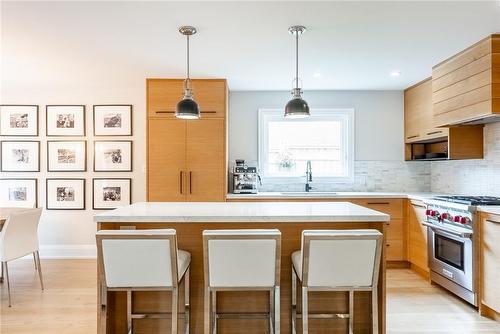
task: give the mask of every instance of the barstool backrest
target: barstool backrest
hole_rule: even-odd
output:
[[[102,279],[108,288],[170,287],[178,285],[177,256],[177,246],[176,231],[172,229],[160,229],[158,230],[101,230],[96,233],[97,248],[102,261],[99,265],[101,269]]]
[[[261,230],[244,230],[207,230],[203,232],[205,276],[205,280],[209,287],[220,288],[240,288],[271,287],[279,285],[280,273],[281,232],[277,229]]]
[[[22,208],[24,209],[11,209],[4,225],[0,233],[0,261],[9,261],[29,254],[39,250],[38,236],[38,228],[42,210],[42,208],[30,209]],[[7,213],[6,209],[3,213]]]
[[[303,230],[302,235],[302,280],[305,286],[338,288],[343,287],[370,287],[377,284],[383,235],[378,230]]]

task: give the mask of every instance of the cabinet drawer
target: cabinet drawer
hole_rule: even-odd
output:
[[[149,117],[160,117],[171,118],[175,117],[176,104],[182,99],[184,80],[180,79],[147,79],[147,105]],[[192,79],[193,97],[199,106],[202,118],[224,118],[226,114],[227,96],[227,89],[226,80],[222,79]]]
[[[391,219],[399,219],[403,218],[403,199],[361,199],[359,200],[357,199],[352,201],[354,203],[378,211],[385,213],[391,216]]]

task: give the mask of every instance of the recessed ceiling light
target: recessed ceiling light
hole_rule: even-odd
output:
[[[321,78],[322,76],[323,75],[319,72],[315,72],[314,74],[313,72],[313,77],[316,78]]]
[[[399,71],[392,71],[390,74],[391,77],[397,77],[401,76],[402,73]]]

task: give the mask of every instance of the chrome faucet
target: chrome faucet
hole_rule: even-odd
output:
[[[312,178],[312,169],[311,162],[309,159],[306,164],[306,176],[305,191],[308,192],[314,188],[309,183],[313,181]]]

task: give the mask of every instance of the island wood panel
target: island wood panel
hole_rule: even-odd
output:
[[[191,270],[191,333],[203,333],[203,263],[202,232],[206,229],[236,229],[253,228],[257,229],[278,228],[282,234],[281,283],[281,333],[290,333],[291,305],[291,253],[299,249],[301,244],[301,232],[305,229],[376,229],[384,233],[385,222],[337,222],[333,223],[317,222],[292,223],[288,222],[278,223],[273,222],[265,223],[253,222],[251,223],[98,223],[98,229],[135,228],[139,229],[172,228],[177,230],[179,248],[190,252],[192,257]],[[269,307],[268,293],[256,292],[230,292],[219,294],[218,312],[266,312]],[[107,321],[107,333],[126,333],[126,301],[125,294],[121,292],[108,292]],[[348,297],[346,293],[340,292],[316,293],[310,295],[310,312],[323,311],[346,312],[348,307]],[[165,292],[135,292],[134,297],[133,310],[156,312],[160,310],[168,311],[169,303],[169,294]],[[266,320],[219,320],[219,333],[252,334],[267,333],[268,324]],[[360,292],[355,294],[355,333],[371,333],[371,309],[369,292]],[[319,320],[311,319],[310,324],[310,333],[346,333],[349,322],[345,319],[325,319]],[[170,333],[169,320],[148,319],[135,321],[135,333]],[[385,252],[383,248],[379,282],[379,333],[385,333]],[[104,319],[98,307],[98,326]]]
[[[500,112],[499,106],[500,90],[496,86],[496,79],[500,70],[498,64],[500,35],[491,35],[486,38],[447,60],[433,67],[433,102],[434,122],[435,126],[446,126],[463,123],[472,120]]]
[[[175,118],[175,112],[177,103],[182,99],[183,93],[184,79],[147,79],[147,108],[149,117],[160,117]],[[194,100],[198,103],[202,118],[225,118],[227,107],[227,84],[225,79],[192,79],[191,81]]]
[[[408,227],[407,218],[406,199],[398,198],[325,198],[303,197],[288,198],[282,197],[274,198],[229,198],[225,200],[229,202],[233,201],[238,202],[249,202],[262,201],[266,202],[279,201],[294,202],[311,201],[328,202],[345,201],[388,214],[391,219],[386,224],[386,232],[387,234],[385,246],[387,251],[386,258],[389,268],[404,267],[408,267],[407,256],[407,231]]]
[[[480,241],[479,245],[480,261],[480,302],[481,300],[480,309],[481,315],[500,321],[500,290],[499,286],[500,278],[500,216],[486,213],[481,213],[480,234]]]

